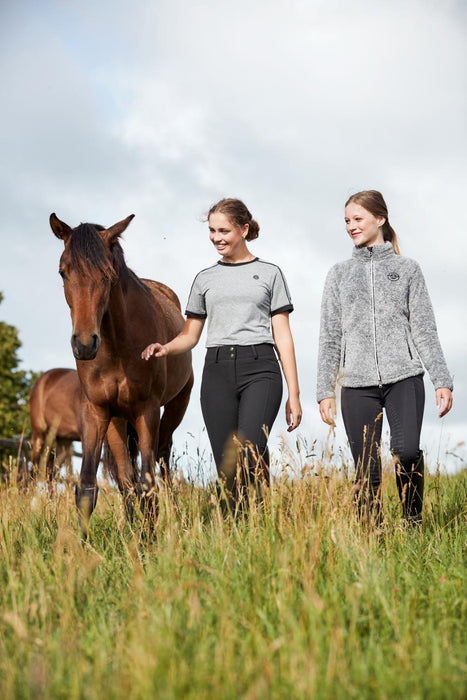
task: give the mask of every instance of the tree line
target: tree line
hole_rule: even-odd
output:
[[[19,369],[20,360],[18,353],[21,346],[18,329],[14,326],[0,320],[0,438],[7,440],[13,440],[23,436],[28,437],[30,432],[28,406],[29,393],[40,373],[30,370]],[[0,451],[1,464],[11,455],[16,457],[17,449],[4,447]],[[4,297],[0,291],[0,305],[3,301]]]

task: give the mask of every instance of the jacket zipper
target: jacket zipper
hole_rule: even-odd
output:
[[[382,388],[382,381],[379,369],[378,360],[376,338],[376,317],[375,304],[374,281],[373,252],[372,249],[370,252],[370,265],[371,287],[372,314],[373,318],[373,325],[374,347],[374,356],[379,388]]]

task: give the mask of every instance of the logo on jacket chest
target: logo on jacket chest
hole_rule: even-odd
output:
[[[400,279],[400,275],[396,272],[392,272],[387,274],[387,278],[391,281],[396,281]]]

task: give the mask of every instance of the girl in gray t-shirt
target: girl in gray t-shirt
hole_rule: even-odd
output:
[[[156,342],[148,346],[141,355],[145,359],[186,352],[198,344],[206,319],[207,323],[206,357],[201,388],[201,406],[219,477],[223,483],[230,508],[234,510],[241,506],[243,489],[249,482],[259,486],[262,481],[269,483],[269,458],[267,440],[280,406],[282,395],[282,380],[277,353],[287,385],[286,419],[289,432],[300,425],[302,413],[294,348],[289,322],[289,314],[293,308],[287,284],[279,267],[255,257],[248,249],[247,242],[258,238],[259,226],[243,203],[236,199],[223,199],[210,209],[208,219],[210,240],[222,257],[218,263],[198,273],[192,285],[186,309],[185,327],[178,336],[164,346]]]

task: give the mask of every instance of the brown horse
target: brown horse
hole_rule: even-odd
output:
[[[81,385],[77,371],[72,369],[54,368],[43,373],[32,387],[29,399],[29,409],[31,428],[31,456],[33,477],[37,475],[45,462],[45,475],[50,488],[53,484],[56,470],[65,464],[69,481],[72,470],[73,442],[82,440],[81,413],[81,404],[82,398]],[[118,482],[118,473],[117,466],[106,439],[104,444],[103,459],[104,473],[109,474]],[[137,470],[138,443],[131,426],[127,425],[128,429],[127,444],[133,470]]]
[[[117,464],[118,486],[128,499],[136,486],[141,498],[155,494],[155,455],[163,476],[167,479],[173,432],[180,423],[189,401],[193,379],[190,353],[146,362],[141,359],[141,351],[154,340],[164,343],[176,336],[183,326],[178,299],[166,285],[141,280],[126,265],[119,238],[132,219],[133,215],[107,229],[91,224],[82,224],[73,229],[51,213],[50,224],[54,234],[64,242],[65,249],[60,259],[59,272],[63,279],[65,296],[71,311],[72,323],[71,343],[83,394],[81,410],[83,456],[79,483],[76,490],[76,500],[82,534],[87,537],[88,521],[96,503],[98,493],[96,475],[102,443],[106,433]],[[136,428],[141,452],[141,469],[137,485],[127,448],[127,421]],[[160,410],[163,405],[164,411],[161,421]]]
[[[81,427],[80,422],[81,410],[81,387],[77,371],[72,369],[56,368],[43,373],[35,383],[31,390],[29,402],[29,409],[32,434],[32,456],[33,474],[37,474],[41,462],[45,462],[45,470],[47,481],[51,484],[53,480],[56,467],[66,464],[68,476],[71,472],[73,451],[72,442],[81,440]]]

